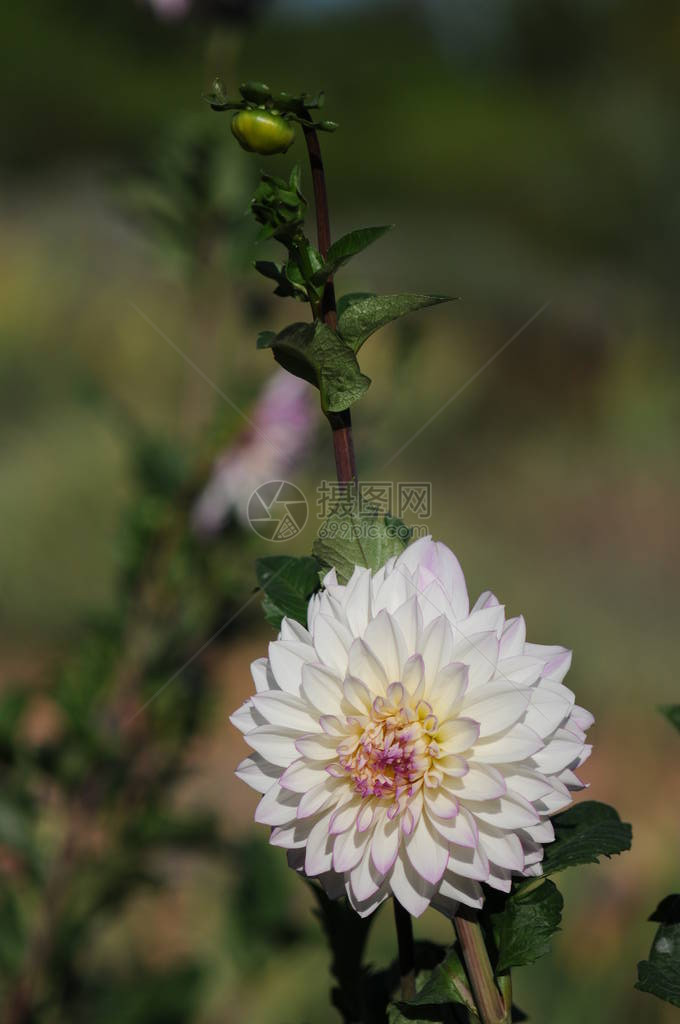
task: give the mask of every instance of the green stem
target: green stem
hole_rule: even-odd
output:
[[[475,914],[461,909],[461,913],[454,918],[454,925],[460,945],[475,1001],[482,1024],[509,1024],[511,1005],[503,999],[496,984],[483,933]]]
[[[395,898],[393,902],[398,945],[401,983],[401,999],[407,1002],[415,998],[415,951],[413,937],[412,920],[410,915]]]
[[[331,243],[330,223],[328,201],[325,173],[318,136],[314,128],[304,126],[303,129],[309,157],[312,179],[316,213],[318,246],[321,256],[325,259]],[[351,416],[349,408],[339,412],[327,414],[332,431],[337,480],[340,484],[347,484],[358,481],[354,449]],[[333,281],[330,277],[324,290],[321,302],[321,319],[333,330],[337,329],[337,308]]]

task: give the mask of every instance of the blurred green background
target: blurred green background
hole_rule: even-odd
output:
[[[644,919],[677,880],[679,742],[653,707],[677,699],[678,548],[680,427],[678,317],[680,10],[669,0],[526,0],[485,2],[208,4],[172,19],[134,0],[37,0],[2,6],[0,30],[8,43],[0,71],[4,112],[0,252],[0,683],[34,693],[33,730],[49,729],[50,683],[55,666],[116,606],[121,568],[121,522],[137,501],[132,452],[142,431],[206,477],[212,452],[240,430],[243,422],[216,389],[247,410],[274,364],[253,346],[257,332],[299,317],[301,308],[276,301],[247,268],[259,250],[244,211],[261,165],[232,144],[226,115],[213,115],[200,99],[217,72],[231,93],[243,79],[263,79],[276,89],[326,91],[325,115],[341,123],[337,134],[323,138],[334,234],[365,224],[396,223],[397,229],[342,273],[344,290],[427,291],[458,295],[461,301],[413,317],[368,343],[364,367],[375,383],[353,415],[362,478],[432,481],[432,532],[458,552],[473,595],[488,587],[527,621],[531,640],[573,647],[572,689],[597,718],[586,776],[593,798],[612,802],[635,830],[632,853],[563,880],[567,911],[551,957],[517,973],[517,1002],[538,1022],[670,1021],[672,1009],[633,990],[636,961],[647,955],[652,927]],[[271,637],[255,603],[199,656],[212,710],[183,752],[185,775],[174,796],[181,807],[211,811],[240,851],[237,867],[186,855],[168,859],[166,888],[137,895],[99,925],[88,956],[113,971],[121,963],[204,967],[187,1021],[319,1024],[337,1019],[327,1004],[327,960],[305,891],[251,823],[256,798],[230,774],[246,748],[226,719],[251,689],[247,666]],[[182,169],[183,145],[205,136],[218,151],[219,248],[206,259],[157,197],[204,202]],[[229,547],[217,588],[229,609],[240,608],[252,592],[251,560],[273,549],[252,536]],[[306,465],[293,477],[312,500],[317,478],[333,474],[327,432],[320,421]],[[394,953],[387,913],[371,939],[370,956],[382,964]],[[445,939],[447,924],[433,913],[418,923],[419,935]],[[279,172],[306,156],[301,141],[266,167]],[[138,1007],[129,1020],[170,1020]],[[305,551],[313,523],[290,548]]]

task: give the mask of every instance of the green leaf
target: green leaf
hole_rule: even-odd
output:
[[[379,296],[375,295],[347,296],[339,309],[338,331],[344,339],[356,352],[373,333],[390,322],[411,312],[424,308],[452,300],[449,296],[423,294],[395,294]]]
[[[321,405],[324,412],[337,412],[349,407],[363,395],[370,385],[370,378],[361,373],[355,353],[337,334],[321,322],[292,324],[275,336],[268,332],[258,338],[258,347],[271,347],[276,361],[291,373],[308,381],[320,389]]]
[[[385,225],[354,230],[343,236],[331,245],[326,256],[323,267],[314,276],[314,283],[321,284],[352,258],[364,250],[388,231],[392,229],[393,225]]]
[[[654,995],[680,1008],[680,894],[673,894],[663,900],[648,920],[661,923],[653,940],[648,960],[640,961],[637,966],[638,972],[638,980],[635,987],[640,990]]]
[[[632,830],[630,825],[621,821],[615,809],[605,804],[594,801],[586,801],[575,805],[552,819],[556,837],[554,842],[544,847],[543,876],[557,872],[569,867],[587,863],[598,863],[600,856],[610,857],[629,849],[632,841]]]
[[[454,947],[451,946],[442,962],[433,968],[420,987],[414,999],[410,1000],[406,1005],[411,1006],[437,1005],[457,1003],[463,1005],[476,1014],[476,1009],[473,997],[470,991],[465,969]]]
[[[259,585],[265,593],[265,617],[276,629],[280,629],[281,619],[285,616],[306,625],[307,619],[307,605],[310,597],[319,588],[318,563],[315,557],[270,556],[256,560],[256,572]]]
[[[662,705],[657,708],[679,732],[680,730],[680,705]]]
[[[501,973],[513,967],[532,963],[550,950],[550,936],[559,928],[563,903],[562,895],[552,881],[546,881],[526,892],[520,890],[509,897],[501,913],[491,916],[498,939],[498,959],[495,973]]]
[[[313,552],[321,564],[329,569],[335,567],[340,583],[347,582],[357,564],[377,571],[391,556],[399,554],[407,547],[412,531],[397,518],[383,515],[369,516],[360,516],[348,509],[339,508],[331,512],[320,529],[313,545]]]

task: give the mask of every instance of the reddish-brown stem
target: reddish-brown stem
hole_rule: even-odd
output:
[[[318,244],[319,253],[325,259],[331,244],[330,222],[325,174],[318,134],[313,127],[303,126],[310,164],[316,213]],[[353,441],[351,416],[349,408],[339,412],[327,414],[332,431],[337,478],[339,483],[346,484],[358,481]],[[333,281],[330,277],[325,287],[321,304],[321,315],[324,322],[334,331],[337,326],[337,308]]]

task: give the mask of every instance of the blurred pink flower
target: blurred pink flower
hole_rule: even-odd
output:
[[[244,526],[248,526],[247,505],[255,488],[271,480],[284,479],[296,466],[307,448],[316,417],[316,404],[313,391],[306,382],[280,369],[267,382],[252,412],[251,425],[238,436],[232,446],[216,459],[211,477],[196,502],[192,514],[192,524],[197,533],[208,535],[215,533],[233,516]]]
[[[158,16],[166,20],[175,20],[186,16],[189,12],[192,4],[192,0],[147,0],[150,6]]]

